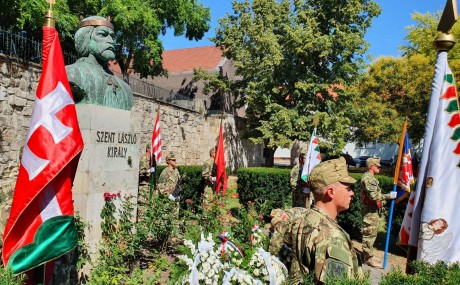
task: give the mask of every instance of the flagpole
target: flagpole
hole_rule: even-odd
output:
[[[54,0],[47,0],[45,1],[49,4],[48,9],[44,17],[45,19],[43,27],[55,28],[55,17],[54,13],[52,9],[52,5],[54,5],[56,1]],[[36,284],[39,285],[44,285],[46,281],[46,263],[43,263],[35,269],[32,270],[37,270],[39,272],[33,275],[37,279],[42,279],[40,280],[36,280]]]
[[[408,120],[408,116],[406,116],[403,126],[403,128],[400,139],[399,144],[398,158],[396,164],[395,168],[394,179],[393,192],[397,192],[397,185],[399,177],[399,173],[401,161],[403,150],[407,129]],[[387,261],[390,238],[391,228],[393,215],[395,200],[393,199],[392,198],[391,202],[389,214],[389,217],[387,225],[387,231],[385,247],[384,253],[383,270],[384,268],[385,270]]]

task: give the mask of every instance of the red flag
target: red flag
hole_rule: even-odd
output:
[[[225,155],[223,136],[222,125],[221,123],[220,128],[218,143],[215,157],[214,162],[216,166],[216,194],[218,194],[220,189],[223,183],[223,188],[222,193],[224,196],[227,190],[227,177],[226,172]]]
[[[3,262],[12,268],[15,274],[23,272],[61,256],[76,247],[77,241],[71,187],[77,168],[79,156],[83,148],[83,142],[77,119],[75,106],[66,74],[61,48],[57,31],[53,28],[43,27],[43,66],[41,78],[37,89],[33,112],[14,192],[12,204],[4,235],[2,256]]]
[[[152,136],[151,151],[151,158],[153,154],[154,155],[157,163],[160,163],[162,155],[162,142],[161,138],[160,117],[158,112],[157,115],[155,122]]]

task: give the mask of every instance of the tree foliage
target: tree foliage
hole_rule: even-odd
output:
[[[95,0],[64,0],[56,2],[53,9],[56,15],[56,27],[62,35],[64,48],[73,46],[73,36],[78,27],[80,16],[85,16],[97,15],[106,17],[110,16],[115,27],[115,34],[116,58],[124,74],[131,67],[140,73],[141,77],[153,76],[164,73],[161,55],[163,51],[162,43],[159,39],[160,33],[165,34],[168,28],[173,28],[175,37],[183,35],[189,40],[200,40],[209,29],[210,13],[209,8],[205,7],[194,0],[109,0],[105,1]],[[43,16],[47,8],[47,3],[42,0],[6,0],[6,9],[0,11],[0,24],[7,28],[26,31],[32,34],[40,34],[44,20]],[[132,59],[134,66],[128,66]]]
[[[382,57],[375,60],[360,79],[351,88],[353,95],[352,106],[350,114],[354,128],[352,139],[360,143],[375,141],[386,143],[398,143],[405,115],[409,110],[409,123],[408,130],[412,143],[418,143],[423,138],[434,70],[434,65],[436,58],[436,51],[433,46],[433,41],[437,35],[436,29],[439,19],[439,14],[423,14],[415,13],[412,18],[416,23],[408,28],[407,43],[402,49],[405,55],[399,58],[389,57]],[[460,50],[457,46],[449,52],[449,64],[456,78],[460,78],[459,66],[460,62]],[[460,28],[455,25],[452,31],[456,37],[460,37]]]
[[[232,2],[234,12],[219,20],[220,26],[213,41],[223,49],[224,56],[234,61],[239,80],[229,83],[222,80],[218,83],[220,74],[215,76],[198,74],[197,79],[204,78],[219,88],[232,90],[237,98],[240,106],[246,106],[247,126],[250,138],[257,143],[264,142],[269,148],[286,147],[295,139],[308,140],[313,127],[313,118],[317,113],[321,119],[317,131],[328,143],[332,143],[334,152],[339,153],[345,144],[345,139],[349,132],[349,120],[345,115],[349,107],[348,103],[349,96],[343,86],[353,81],[363,64],[362,57],[367,48],[364,35],[372,20],[380,11],[379,6],[371,0],[311,0],[307,1],[293,0],[248,0]]]

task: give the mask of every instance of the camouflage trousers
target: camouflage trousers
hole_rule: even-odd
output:
[[[150,187],[147,183],[146,185],[141,184],[140,186],[139,184],[138,203],[138,208],[137,213],[138,211],[138,217],[141,217],[144,212],[145,214],[145,210],[147,206],[148,208],[150,197]]]
[[[214,194],[214,188],[212,184],[207,184],[204,189],[204,196],[203,198],[207,201],[211,201]]]
[[[362,244],[364,256],[365,258],[369,258],[373,256],[374,252],[374,244],[376,239],[379,226],[379,222],[380,216],[378,212],[369,212],[363,213],[363,217],[362,240]]]
[[[310,208],[309,198],[308,200],[307,198],[307,194],[303,192],[301,188],[294,188],[296,189],[292,189],[292,207],[297,207]]]

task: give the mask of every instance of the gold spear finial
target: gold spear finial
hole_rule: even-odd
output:
[[[45,21],[44,26],[54,28],[55,26],[55,18],[54,13],[52,10],[52,5],[53,5],[57,2],[54,0],[46,0],[46,1],[49,5],[48,9],[45,15]]]
[[[218,117],[220,120],[220,125],[222,125],[223,121],[226,117],[225,112],[222,112]]]
[[[446,4],[437,28],[437,31],[441,32],[435,40],[434,42],[436,50],[441,51],[448,51],[454,47],[455,43],[455,39],[453,35],[449,33],[452,27],[456,22],[458,18],[457,7],[456,0],[447,0]]]

